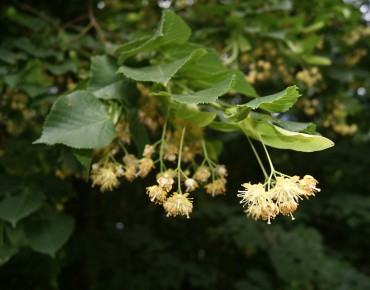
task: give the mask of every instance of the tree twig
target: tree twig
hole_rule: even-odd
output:
[[[94,1],[90,0],[88,2],[88,13],[90,21],[91,26],[95,28],[98,37],[101,43],[104,45],[107,43],[107,40],[98,22],[95,17],[93,7],[93,2]]]
[[[88,17],[89,21],[88,25],[77,35],[70,40],[70,42],[78,40],[90,31],[90,29],[94,28],[97,34],[97,36],[100,42],[104,45],[108,42],[94,14],[93,7],[93,2],[94,1],[90,0],[88,2],[88,16],[84,15],[85,16],[84,18]],[[83,15],[79,17],[73,20],[75,22],[79,21],[83,19]],[[71,20],[68,25],[67,26],[71,24]],[[66,25],[63,26],[66,27]]]
[[[71,20],[70,20],[59,27],[62,29],[65,29],[72,25],[73,24],[77,23],[78,22],[82,21],[88,18],[88,15],[85,14],[81,15]]]
[[[53,28],[58,28],[57,24],[54,21],[54,20],[41,12],[35,9],[27,4],[23,4],[19,6],[20,9],[31,13],[40,18],[44,20],[53,26]]]

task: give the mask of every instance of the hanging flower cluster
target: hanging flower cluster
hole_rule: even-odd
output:
[[[260,183],[256,184],[246,183],[242,184],[245,190],[240,190],[238,196],[242,198],[241,202],[246,209],[245,213],[256,220],[258,219],[267,220],[269,225],[271,223],[271,219],[274,219],[280,212],[284,215],[290,215],[294,221],[293,214],[296,210],[300,201],[303,197],[308,198],[315,195],[315,193],[321,191],[316,186],[319,182],[310,175],[305,175],[301,180],[299,176],[294,176],[292,177],[283,175],[285,176],[277,176],[276,179],[265,184]]]
[[[199,188],[204,188],[206,192],[213,196],[226,193],[226,178],[228,174],[225,165],[221,165],[214,162],[208,155],[206,146],[202,136],[202,131],[197,128],[190,131],[185,139],[185,126],[180,125],[174,130],[167,130],[167,123],[163,123],[163,129],[162,138],[157,142],[152,145],[147,144],[143,151],[142,158],[138,159],[135,155],[129,153],[124,145],[130,144],[130,139],[126,137],[127,128],[125,120],[121,120],[116,128],[119,133],[120,143],[124,153],[121,163],[117,161],[117,154],[119,150],[115,148],[101,153],[104,157],[97,163],[93,165],[91,172],[92,186],[99,186],[101,191],[110,191],[116,188],[120,185],[120,178],[123,178],[130,182],[137,178],[145,178],[154,169],[156,164],[159,164],[159,172],[156,179],[157,183],[146,188],[146,192],[151,201],[156,204],[162,205],[168,216],[173,216],[182,215],[188,218],[193,209],[193,198],[189,198],[189,194]],[[150,116],[152,121],[157,119],[154,113],[147,107],[145,115]],[[173,168],[166,168],[171,163],[178,164]],[[177,182],[177,189],[172,194],[171,192]],[[186,170],[181,169],[186,164]],[[158,157],[153,160],[152,156]],[[153,126],[153,122],[150,122],[151,126]]]
[[[141,92],[140,107],[138,113],[139,120],[154,134],[161,127],[162,131],[161,138],[155,143],[146,145],[140,158],[130,153],[126,147],[131,145],[131,134],[128,122],[123,116],[117,121],[116,126],[119,147],[111,147],[101,151],[99,162],[94,164],[91,171],[92,186],[98,186],[102,192],[112,190],[118,187],[124,178],[131,183],[134,179],[147,177],[152,170],[157,168],[156,183],[146,188],[146,193],[152,203],[162,206],[167,215],[174,217],[181,215],[188,218],[193,210],[193,198],[189,195],[196,190],[202,190],[214,197],[225,193],[228,173],[225,165],[218,164],[209,157],[206,144],[203,138],[203,132],[202,128],[168,116],[164,119],[160,102],[149,95],[149,90],[144,86],[138,85],[137,89]],[[318,181],[308,174],[302,178],[295,176],[288,176],[275,170],[264,143],[260,140],[266,154],[270,167],[270,176],[267,172],[253,144],[246,134],[248,140],[265,176],[265,182],[256,184],[246,183],[242,184],[244,189],[237,194],[241,199],[246,215],[255,219],[267,220],[268,224],[279,214],[291,216],[294,221],[293,213],[297,210],[300,200],[313,196],[321,190],[316,187]],[[118,154],[122,148],[123,154]]]

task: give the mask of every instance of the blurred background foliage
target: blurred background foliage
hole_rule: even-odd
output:
[[[297,289],[341,289],[360,290],[370,289],[370,199],[369,170],[370,76],[369,72],[370,14],[368,1],[313,0],[309,1],[288,0],[248,1],[215,0],[103,1],[5,1],[0,3],[0,186],[0,289],[234,289],[238,290]],[[83,179],[80,166],[69,149],[62,146],[51,147],[31,144],[40,136],[43,122],[52,104],[60,94],[87,77],[91,57],[153,30],[164,8],[172,8],[193,28],[193,41],[216,48],[226,65],[240,68],[259,94],[275,93],[295,83],[303,94],[298,105],[280,117],[285,120],[315,122],[319,132],[335,141],[336,146],[328,150],[309,154],[270,149],[276,167],[291,175],[311,174],[320,181],[321,192],[308,203],[303,203],[294,220],[278,218],[270,225],[246,218],[237,204],[236,193],[241,183],[261,180],[261,173],[245,139],[237,134],[227,135],[209,132],[222,140],[226,148],[219,157],[229,170],[228,193],[222,197],[200,196],[191,219],[165,217],[163,212],[148,201],[144,188],[150,185],[146,180],[127,183],[111,193],[102,194]]]

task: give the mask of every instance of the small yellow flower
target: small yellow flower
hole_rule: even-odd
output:
[[[282,214],[291,216],[292,220],[295,220],[292,214],[297,208],[299,199],[302,199],[301,195],[304,195],[304,191],[300,188],[299,183],[299,176],[294,176],[289,178],[279,177],[276,178],[276,183],[274,187],[270,191],[272,197],[276,202]]]
[[[108,190],[111,191],[115,188],[119,186],[120,183],[117,177],[114,164],[110,163],[108,163],[105,167],[94,169],[93,168],[91,178],[93,182],[92,184],[93,188],[95,185],[100,186],[100,190],[103,192]]]
[[[126,178],[126,180],[130,181],[130,182],[134,180],[137,176],[136,175],[137,171],[136,166],[128,166],[122,175]]]
[[[315,188],[318,183],[318,181],[311,176],[309,175],[305,175],[303,179],[299,180],[299,186],[301,190],[303,190],[304,193],[303,194],[308,200],[309,196],[315,196],[316,191],[317,192],[321,192],[319,188]]]
[[[200,166],[196,171],[194,175],[194,180],[195,178],[198,182],[202,183],[206,182],[211,175],[211,173],[209,167],[205,166]]]
[[[125,144],[126,144],[130,145],[131,141],[131,134],[129,128],[129,124],[127,121],[123,120],[120,121],[120,122],[115,125],[118,138]]]
[[[194,159],[196,154],[196,150],[193,150],[195,149],[188,146],[184,146],[182,153],[181,158],[183,162],[190,162]]]
[[[215,171],[219,177],[223,178],[229,175],[228,174],[226,167],[224,166],[226,165],[217,165],[215,169]]]
[[[264,184],[259,183],[257,184],[245,183],[241,185],[247,190],[238,191],[239,193],[237,196],[242,198],[243,199],[239,202],[243,204],[243,207],[247,205],[256,203],[258,199],[265,195],[266,195],[265,189],[263,185]]]
[[[115,169],[116,169],[116,175],[119,177],[123,176],[124,172],[122,165],[117,165]]]
[[[151,201],[157,204],[162,204],[164,203],[166,199],[167,193],[164,189],[156,185],[154,185],[146,188],[148,196],[150,197]]]
[[[165,150],[163,151],[165,151],[163,159],[166,160],[173,162],[177,159],[178,149],[178,147],[172,144],[169,144],[168,146],[164,148]]]
[[[143,157],[147,157],[149,158],[154,152],[154,147],[151,145],[147,145],[149,144],[145,145],[145,147],[143,153]]]
[[[199,186],[197,182],[193,179],[191,178],[189,178],[185,180],[186,192],[191,192],[198,188]]]
[[[188,197],[189,193],[182,194],[178,193],[173,193],[173,195],[167,199],[167,201],[163,204],[164,208],[167,213],[167,216],[169,216],[186,215],[188,219],[189,218],[189,214],[192,212],[193,208],[192,199]]]
[[[284,215],[291,215],[293,221],[295,219],[292,213],[295,212],[298,206],[298,203],[294,201],[288,201],[288,200],[279,204],[279,208],[281,213]]]
[[[135,174],[137,175],[141,175],[139,176],[143,178],[146,177],[148,175],[152,168],[154,168],[154,163],[152,159],[147,157],[144,157],[138,161],[138,165],[139,171]]]
[[[251,216],[253,219],[258,220],[256,219],[267,220],[267,224],[271,224],[271,219],[274,219],[279,213],[279,209],[278,207],[272,200],[268,199],[261,198],[256,202],[252,204],[251,203],[245,211],[244,212],[248,215],[246,216]]]
[[[167,193],[168,192],[172,189],[173,182],[174,184],[174,179],[170,177],[171,176],[165,174],[164,176],[158,178],[157,181],[160,187],[164,189]]]
[[[213,196],[223,194],[226,192],[226,180],[222,178],[223,179],[217,179],[213,182],[206,185],[203,187],[205,188],[207,193],[211,194]]]
[[[243,199],[239,202],[248,207],[244,212],[249,216],[250,216],[256,220],[258,219],[267,220],[269,225],[271,223],[271,219],[275,218],[279,213],[279,209],[273,201],[271,197],[270,192],[266,192],[263,184],[259,183],[257,184],[245,183],[241,185],[247,190],[239,191],[238,197],[240,197]]]
[[[171,168],[167,169],[166,171],[160,172],[156,175],[156,177],[157,179],[161,177],[168,177],[175,178],[176,176],[176,171]]]
[[[264,220],[268,220],[268,224],[271,224],[270,219],[272,218],[274,219],[279,213],[279,208],[273,201],[269,200],[265,206],[261,208],[262,215],[262,219]]]
[[[128,154],[123,157],[123,162],[127,167],[136,166],[138,163],[138,161],[136,157],[132,154]]]
[[[273,199],[277,201],[277,203],[281,203],[288,200],[289,201],[294,200],[292,201],[298,202],[300,198],[301,200],[301,194],[302,196],[303,192],[299,185],[299,176],[292,176],[294,177],[287,178],[282,177],[278,177],[277,176],[275,185],[271,190],[271,194]]]

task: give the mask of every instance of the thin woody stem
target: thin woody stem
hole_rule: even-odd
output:
[[[76,41],[82,37],[90,31],[90,29],[94,28],[97,34],[97,36],[100,42],[104,45],[108,42],[94,14],[93,4],[93,0],[89,0],[88,3],[88,14],[89,22],[87,26],[76,36],[69,41],[71,42]]]
[[[93,1],[91,0],[88,3],[88,14],[90,21],[91,26],[95,28],[97,35],[101,43],[104,45],[107,43],[107,39],[106,39],[102,30],[98,22],[95,17],[93,7]]]

